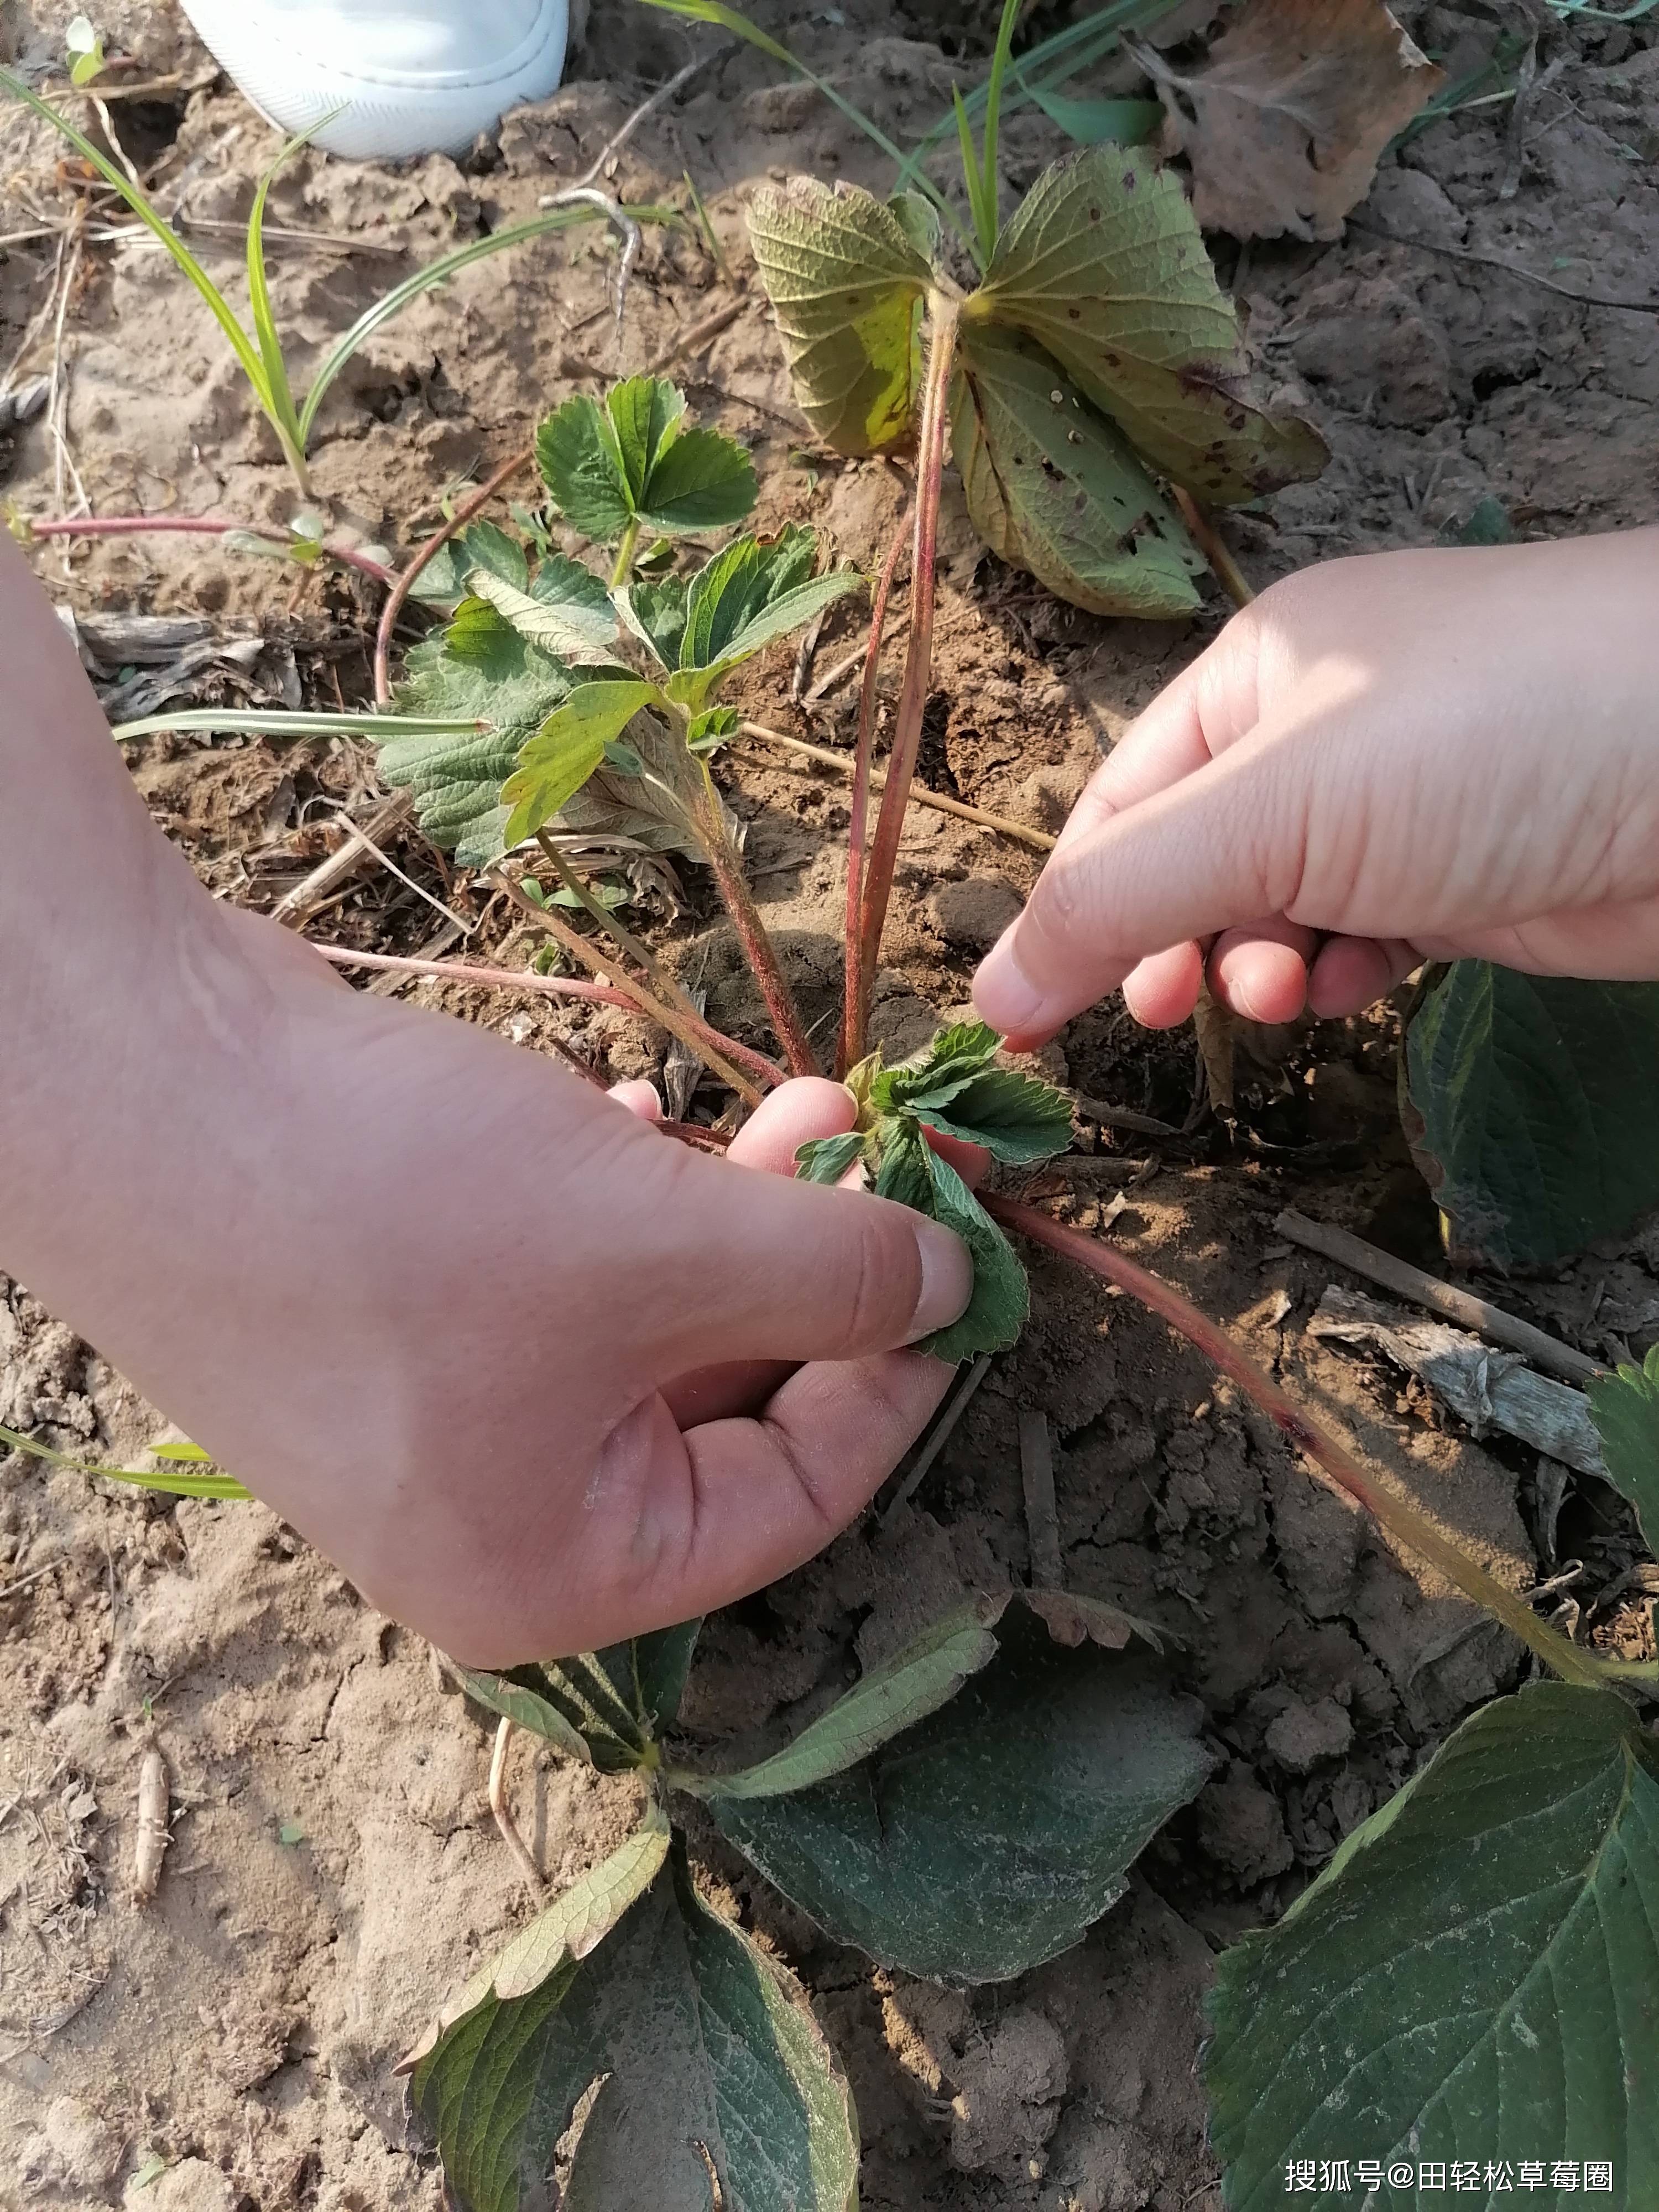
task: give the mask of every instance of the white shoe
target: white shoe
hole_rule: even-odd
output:
[[[567,40],[568,0],[180,0],[199,36],[244,93],[270,119],[289,131],[305,131],[336,108],[343,110],[313,142],[349,159],[399,158],[464,149],[511,106],[547,96],[560,82]]]

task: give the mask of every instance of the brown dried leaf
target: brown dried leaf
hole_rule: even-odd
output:
[[[1242,238],[1288,234],[1306,240],[1337,238],[1345,216],[1368,193],[1381,152],[1443,82],[1444,73],[1421,52],[1381,0],[1252,0],[1234,27],[1217,41],[1202,71],[1183,76],[1149,49],[1136,50],[1164,100],[1171,137],[1192,163],[1194,210],[1200,224]]]

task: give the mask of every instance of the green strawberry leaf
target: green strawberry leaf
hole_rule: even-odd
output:
[[[772,540],[745,536],[733,541],[691,580],[686,594],[684,626],[679,641],[678,673],[667,687],[670,697],[699,710],[714,688],[735,667],[776,640],[803,626],[833,601],[862,586],[865,580],[857,570],[841,570],[814,577],[810,574],[818,550],[813,532],[791,523]]]
[[[684,578],[668,576],[657,580],[635,580],[617,595],[617,604],[625,623],[665,669],[678,670],[687,617],[688,583]]]
[[[862,1157],[867,1142],[864,1134],[857,1130],[804,1143],[794,1153],[799,1179],[834,1187]]]
[[[588,1662],[609,1681],[644,1733],[652,1738],[675,1721],[682,1700],[702,1624],[702,1618],[652,1632],[588,1655]]]
[[[740,730],[743,719],[739,710],[728,707],[714,707],[693,715],[688,722],[684,741],[688,750],[696,755],[706,756],[711,754]]]
[[[488,603],[522,636],[547,651],[575,663],[605,658],[604,649],[616,640],[619,625],[608,589],[586,568],[562,556],[552,555],[543,562],[531,589],[526,590],[480,567],[467,576],[468,589]]]
[[[1045,170],[1006,228],[981,287],[963,304],[963,334],[988,322],[1026,332],[1055,361],[1089,401],[1114,421],[1143,459],[1206,501],[1237,503],[1318,473],[1329,456],[1322,439],[1304,421],[1269,417],[1243,390],[1236,313],[1221,292],[1179,176],[1139,150],[1101,145],[1074,155]]]
[[[993,1068],[973,1079],[941,1109],[926,1101],[914,1101],[908,1108],[925,1125],[945,1134],[981,1146],[1004,1164],[1028,1166],[1066,1151],[1072,1142],[1072,1106],[1066,1096],[1039,1079],[1012,1070]]]
[[[1551,1264],[1600,1237],[1620,1233],[1659,1201],[1659,1144],[1654,1138],[1653,1099],[1659,1091],[1659,985],[1531,976],[1480,961],[1455,963],[1428,992],[1410,1025],[1406,1066],[1410,1103],[1421,1121],[1413,1143],[1448,1225],[1448,1241],[1460,1258],[1507,1267]]]
[[[1193,580],[1205,564],[1182,523],[1120,430],[1083,398],[1075,384],[1035,342],[987,324],[963,325],[951,389],[952,448],[974,524],[992,550],[1010,564],[1026,570],[1067,602],[1102,614],[1170,619],[1189,612],[1200,604]]]
[[[520,636],[491,607],[474,601],[483,620],[460,613],[441,638],[427,641],[411,651],[396,697],[398,712],[412,715],[486,720],[489,731],[453,738],[427,735],[389,738],[379,747],[380,771],[389,785],[410,788],[422,830],[437,846],[453,850],[463,866],[486,866],[501,856],[509,811],[501,795],[525,743],[570,694],[570,676],[565,665]]]
[[[1024,1328],[1030,1309],[1030,1290],[1024,1270],[998,1225],[983,1210],[955,1170],[938,1154],[923,1146],[933,1187],[933,1204],[924,1210],[961,1237],[969,1247],[974,1263],[974,1291],[968,1309],[956,1322],[921,1340],[915,1348],[943,1360],[957,1362],[1014,1344]]]
[[[665,1824],[654,1810],[649,1826],[579,1888],[599,1893],[558,1900],[447,2014],[438,2040],[418,2057],[413,2100],[436,2130],[448,2182],[464,2212],[523,2212],[546,2200],[541,2183],[584,2100],[596,2089],[575,2139],[561,2203],[568,2212],[608,2212],[650,2203],[667,2212],[702,2212],[714,2203],[731,2212],[855,2212],[858,2138],[850,2092],[797,1984],[742,1933],[702,1903],[680,1852],[668,1853]],[[642,1881],[653,1853],[659,1853],[654,1881]]]
[[[588,1742],[550,1689],[549,1680],[542,1668],[528,1664],[499,1671],[453,1668],[458,1679],[468,1695],[488,1710],[550,1743],[562,1753],[588,1765],[594,1763]]]
[[[675,1783],[702,1796],[718,1796],[721,1802],[777,1796],[810,1788],[860,1763],[891,1738],[924,1719],[954,1698],[965,1681],[994,1659],[999,1645],[990,1625],[1000,1617],[1007,1601],[981,1598],[955,1609],[885,1664],[873,1669],[781,1753],[739,1773],[715,1777],[673,1776]]]
[[[1600,1439],[1608,1479],[1635,1510],[1650,1552],[1659,1557],[1659,1346],[1651,1347],[1642,1367],[1621,1364],[1614,1376],[1595,1378],[1589,1386],[1591,1416]]]
[[[573,396],[540,425],[536,443],[540,470],[567,521],[597,543],[615,544],[630,529],[642,525],[667,536],[738,522],[754,506],[758,487],[750,457],[735,441],[711,429],[686,430],[684,395],[665,380],[640,375],[614,386],[603,404],[584,395]]]
[[[849,455],[877,452],[901,440],[909,427],[921,380],[921,305],[933,282],[928,256],[917,238],[918,222],[908,205],[901,212],[860,188],[841,184],[834,191],[810,178],[796,177],[782,186],[763,186],[750,208],[749,228],[758,268],[775,311],[798,399],[814,430],[832,449]]]
[[[485,568],[522,588],[528,581],[527,561],[514,540],[492,523],[475,521],[444,544],[426,564],[411,589],[411,596],[424,604],[452,607],[467,594],[467,577],[474,569]]]
[[[982,1021],[972,1020],[949,1024],[939,1030],[927,1046],[890,1070],[873,1070],[868,1092],[872,1109],[879,1112],[911,1108],[919,1103],[943,1106],[994,1062],[1001,1041],[997,1032]]]
[[[1462,1726],[1403,1790],[1353,1832],[1274,1929],[1247,1936],[1220,1957],[1205,2067],[1228,2205],[1242,2212],[1284,2204],[1291,2162],[1346,2156],[1422,2166],[1474,2161],[1482,2201],[1494,2203],[1492,2166],[1510,2170],[1500,2189],[1515,2189],[1520,2160],[1615,2161],[1616,2203],[1632,2211],[1659,2202],[1659,2053],[1654,1996],[1659,1983],[1659,1746],[1629,1707],[1612,1693],[1546,1682],[1490,1705]],[[1538,2203],[1563,2203],[1553,2185]]]
[[[700,1778],[696,1790],[721,1830],[782,1892],[840,1942],[855,1944],[885,1966],[955,1984],[1006,1980],[1070,1948],[1126,1890],[1127,1868],[1156,1830],[1200,1789],[1213,1762],[1195,1738],[1203,1714],[1194,1700],[1175,1694],[1146,1654],[1127,1650],[1132,1625],[1111,1610],[1052,1593],[993,1600],[884,1668],[868,1705],[862,1683],[807,1735],[826,1778],[773,1795],[754,1790],[755,1770],[724,1795],[719,1778]],[[855,1764],[841,1765],[839,1751],[855,1748],[862,1725],[877,1739]]]
[[[521,749],[517,769],[502,787],[501,797],[512,811],[504,836],[509,847],[531,836],[559,812],[603,763],[606,745],[617,738],[640,709],[662,698],[656,686],[638,678],[579,684]]]

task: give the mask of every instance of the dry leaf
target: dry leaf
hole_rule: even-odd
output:
[[[1236,25],[1215,43],[1203,71],[1182,76],[1151,49],[1135,49],[1164,101],[1171,137],[1192,164],[1194,210],[1201,225],[1242,239],[1288,234],[1306,240],[1336,238],[1346,214],[1366,196],[1382,149],[1443,82],[1444,73],[1422,53],[1380,0],[1253,0]]]

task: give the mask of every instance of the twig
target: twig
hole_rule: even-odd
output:
[[[1063,1586],[1063,1571],[1050,1438],[1046,1414],[1039,1408],[1022,1407],[1018,1415],[1018,1438],[1024,1497],[1030,1552],[1030,1582],[1032,1588],[1058,1589]]]
[[[1455,1287],[1334,1225],[1313,1220],[1290,1208],[1279,1214],[1274,1225],[1279,1233],[1295,1243],[1479,1333],[1491,1341],[1504,1345],[1571,1382],[1580,1384],[1607,1371],[1601,1364],[1532,1324],[1507,1313],[1471,1292]]]
[[[1181,1139],[1184,1133],[1170,1124],[1133,1109],[1111,1106],[1077,1091],[1071,1094],[1079,1116],[1103,1127],[1166,1140]]]
[[[860,912],[858,987],[848,1043],[853,1061],[860,1056],[909,789],[918,756],[932,669],[938,514],[948,413],[948,392],[957,328],[956,301],[935,295],[931,307],[933,327],[919,441],[913,562],[911,629],[884,797],[865,879]]]
[[[662,967],[653,953],[591,890],[544,829],[536,832],[536,842],[563,884],[600,929],[640,967],[657,996],[697,1019],[702,1012],[679,981]]]
[[[495,968],[482,964],[357,951],[345,947],[314,945],[313,949],[337,967],[362,967],[389,973],[429,977],[476,987],[518,990],[544,996],[611,1006],[637,1015],[642,1012],[637,999],[629,993],[596,982]],[[758,1081],[769,1087],[785,1080],[785,1070],[764,1055],[701,1024],[715,1047],[736,1061],[747,1066]]]
[[[489,1771],[488,1795],[489,1808],[499,1832],[514,1855],[538,1907],[545,1901],[545,1887],[536,1863],[516,1826],[506,1802],[505,1786],[507,1758],[514,1731],[514,1723],[503,1716],[497,1729]]]
[[[988,1211],[1019,1233],[1126,1291],[1190,1341],[1218,1370],[1245,1393],[1329,1486],[1347,1494],[1402,1545],[1431,1565],[1457,1589],[1501,1622],[1561,1678],[1583,1686],[1601,1686],[1617,1671],[1538,1620],[1528,1606],[1443,1534],[1413,1501],[1377,1480],[1246,1355],[1228,1334],[1178,1291],[1115,1249],[1053,1221],[1048,1216],[1012,1200],[988,1194],[982,1199]]]
[[[453,926],[464,938],[471,936],[478,926],[476,921],[469,922],[446,902],[425,889],[397,864],[368,832],[356,825],[343,810],[335,816],[337,825],[345,832],[349,846],[354,844],[373,857],[408,889]]]
[[[1659,299],[1640,300],[1575,291],[1549,278],[1499,258],[1401,234],[1351,216],[1347,219],[1349,227],[1389,244],[1422,251],[1461,262],[1495,269],[1574,303],[1622,312],[1659,314]]]
[[[1213,520],[1185,488],[1177,484],[1172,487],[1176,501],[1190,533],[1203,553],[1212,570],[1237,608],[1241,609],[1251,604],[1257,595],[1241,571],[1232,553],[1222,539]]]
[[[725,1041],[701,1020],[664,1004],[634,976],[625,975],[622,981],[636,1012],[647,1016],[693,1051],[751,1107],[760,1103],[761,1092],[747,1075],[741,1073],[723,1048]],[[616,962],[603,963],[589,943],[561,916],[529,899],[517,884],[496,871],[490,872],[488,879],[596,978],[616,971]]]
[[[17,1595],[53,1571],[62,1562],[64,1555],[60,1553],[37,1568],[0,1589],[0,1604]]]
[[[866,882],[866,854],[875,727],[876,687],[888,606],[896,568],[906,538],[905,518],[902,511],[879,578],[872,602],[860,700],[848,836],[844,934],[844,975],[842,1023],[836,1066],[842,1077],[862,1051],[864,998],[860,948],[862,905]]]
[[[390,594],[382,611],[377,630],[374,661],[376,703],[384,707],[391,702],[390,654],[395,626],[416,581],[445,544],[477,516],[513,477],[535,457],[533,446],[517,452],[496,469],[476,494],[461,504],[439,530],[420,547],[392,584]]]
[[[647,365],[645,374],[657,375],[682,356],[700,351],[704,345],[739,319],[750,302],[745,295],[714,311],[675,337]]]
[[[890,1529],[938,1458],[969,1403],[988,1372],[992,1354],[981,1353],[959,1383],[916,1459],[880,1518],[883,1530]]]
[[[801,703],[809,708],[820,702],[849,675],[866,664],[867,641],[834,664],[827,672],[815,680],[804,696]],[[890,634],[890,641],[896,642],[908,633],[909,623],[908,611],[894,619]],[[899,526],[899,538],[902,544],[904,528],[902,518]]]
[[[1054,848],[1054,836],[1010,818],[913,783],[906,802],[963,820],[1009,837],[1045,854]],[[772,744],[852,776],[856,774],[856,757],[752,721],[745,720],[739,725],[738,735]],[[886,771],[878,768],[872,769],[869,788],[878,793],[886,789]]]
[[[270,918],[284,926],[297,926],[313,915],[364,863],[366,848],[378,846],[404,825],[412,814],[412,794],[402,789],[382,801],[363,826],[360,836],[344,842],[277,901]]]

